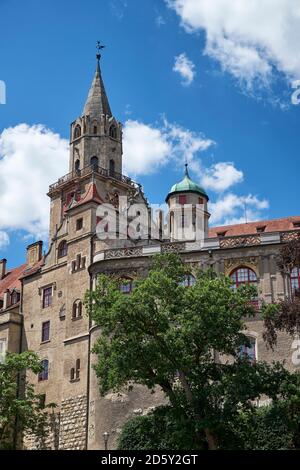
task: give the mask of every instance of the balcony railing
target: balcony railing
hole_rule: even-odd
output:
[[[137,185],[132,179],[118,172],[105,169],[99,166],[89,165],[80,170],[75,170],[67,174],[60,178],[56,183],[52,184],[49,188],[49,192],[56,190],[70,181],[76,178],[80,178],[88,175],[94,173],[102,176],[107,178],[111,178],[126,184],[135,188]]]

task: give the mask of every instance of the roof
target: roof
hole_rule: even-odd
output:
[[[83,112],[84,115],[88,115],[92,118],[99,118],[100,115],[106,115],[112,118],[112,114],[109,103],[106,93],[101,73],[99,60],[98,60],[95,74]]]
[[[292,216],[290,217],[270,220],[251,222],[247,223],[230,225],[224,226],[213,227],[209,229],[209,237],[216,237],[222,234],[225,236],[230,236],[249,235],[258,233],[262,232],[266,233],[271,232],[279,232],[284,231],[295,230],[300,229],[300,216]]]
[[[103,204],[103,201],[99,195],[96,186],[94,182],[93,182],[89,185],[88,189],[83,197],[83,198],[78,201],[77,202],[74,196],[69,205],[65,210],[69,210],[73,208],[78,207],[89,202],[95,202],[99,204]]]
[[[197,184],[193,181],[191,179],[189,175],[188,169],[186,164],[185,174],[183,180],[178,183],[174,184],[170,190],[167,196],[166,201],[166,203],[170,196],[179,193],[186,193],[190,192],[197,193],[201,195],[206,197],[208,200],[208,197],[204,189]]]
[[[21,283],[20,278],[23,274],[27,266],[27,264],[22,264],[22,265],[16,268],[7,271],[7,273],[4,278],[0,281],[0,298],[2,298],[6,290],[11,290],[15,289],[20,290],[21,288]]]
[[[21,288],[21,279],[38,271],[44,261],[43,257],[40,261],[31,266],[27,264],[23,264],[13,269],[8,269],[6,274],[4,278],[0,282],[0,298],[3,298],[4,293],[8,290],[12,291],[13,289],[20,290]]]

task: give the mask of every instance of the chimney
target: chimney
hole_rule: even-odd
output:
[[[42,255],[43,243],[42,241],[39,241],[32,244],[27,247],[27,264],[30,266],[32,266],[42,259]]]
[[[6,273],[6,267],[7,261],[4,257],[4,259],[0,260],[0,280],[1,280],[5,277]]]

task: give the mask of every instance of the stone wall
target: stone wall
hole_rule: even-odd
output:
[[[80,395],[75,397],[63,400],[61,406],[60,432],[59,449],[64,450],[84,450],[86,447],[86,425],[87,401],[85,395]]]
[[[86,447],[86,415],[87,411],[86,407],[87,401],[85,395],[80,395],[62,401],[60,412],[51,412],[49,415],[49,425],[45,433],[45,435],[39,438],[33,435],[26,435],[23,442],[23,448],[27,450],[84,450]]]

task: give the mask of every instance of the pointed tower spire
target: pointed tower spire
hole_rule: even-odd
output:
[[[102,46],[98,40],[97,45],[97,51],[96,60],[97,58],[96,70],[92,85],[90,89],[83,113],[84,115],[88,115],[92,118],[98,118],[102,114],[107,116],[112,117],[112,114],[109,103],[106,93],[101,73],[100,65],[100,61],[101,57],[100,50],[106,46]]]

